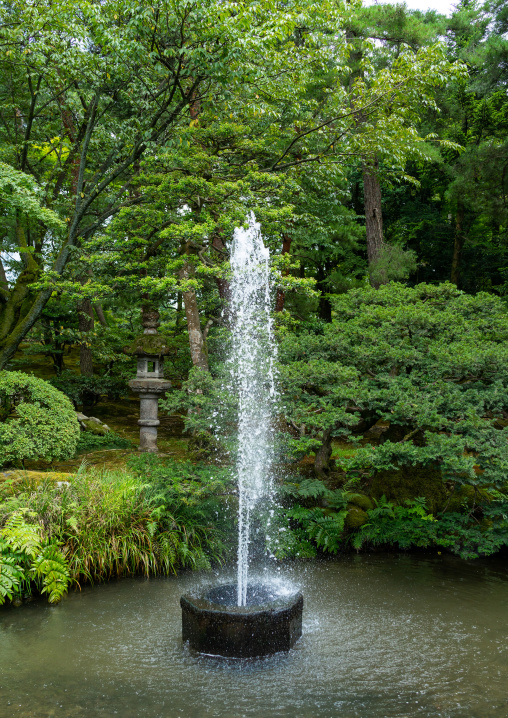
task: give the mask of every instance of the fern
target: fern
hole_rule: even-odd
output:
[[[307,526],[307,533],[310,539],[314,541],[318,548],[326,552],[334,553],[338,551],[339,546],[342,541],[345,519],[347,515],[347,511],[342,511],[326,516],[317,517]]]
[[[311,508],[307,508],[297,505],[287,512],[288,517],[300,523],[308,538],[315,543],[316,546],[323,551],[332,553],[337,551],[343,539],[344,525],[347,514],[346,510],[326,514],[326,510],[318,507]]]
[[[18,551],[33,559],[41,550],[41,539],[39,527],[32,524],[27,524],[25,520],[26,510],[22,509],[13,513],[7,520],[5,525],[0,534],[8,544],[11,550]]]
[[[19,592],[23,576],[23,569],[16,563],[16,556],[4,554],[3,549],[5,545],[0,542],[0,606],[7,600],[12,600],[14,594]]]
[[[58,602],[66,591],[70,580],[69,571],[66,559],[55,543],[42,546],[39,526],[26,523],[25,518],[28,512],[22,509],[13,513],[8,519],[4,527],[0,532],[0,604],[12,599],[14,593],[20,593],[22,588],[30,593],[32,581],[42,593],[46,593],[50,603]]]
[[[421,498],[406,501],[407,506],[396,506],[392,503],[387,501],[384,495],[376,503],[376,507],[368,512],[369,521],[361,527],[360,531],[353,537],[352,542],[353,547],[358,550],[366,543],[374,546],[381,545],[397,545],[402,549],[407,549],[412,546],[425,547],[432,545],[436,542],[438,528],[436,518],[426,510],[425,499]]]
[[[298,491],[298,495],[303,498],[310,498],[327,497],[330,493],[330,492],[323,482],[317,479],[306,479],[299,484]]]
[[[49,603],[55,603],[59,602],[67,590],[70,579],[69,569],[65,557],[56,544],[49,544],[44,547],[42,551],[35,559],[30,570],[34,578],[41,578],[43,583],[41,593],[47,593]]]

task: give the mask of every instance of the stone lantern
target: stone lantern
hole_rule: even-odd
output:
[[[137,374],[135,379],[129,381],[129,388],[140,397],[140,418],[138,422],[140,429],[140,439],[139,450],[146,452],[157,452],[157,428],[160,424],[158,417],[158,400],[171,386],[171,382],[164,379],[163,368],[164,356],[169,353],[165,338],[157,333],[159,313],[155,310],[144,307],[142,311],[142,322],[144,329],[144,333],[134,341],[130,347],[123,348],[126,353],[137,357]]]

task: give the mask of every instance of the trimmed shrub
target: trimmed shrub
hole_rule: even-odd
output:
[[[21,464],[28,459],[40,459],[51,460],[69,458],[74,456],[80,432],[79,426],[72,404],[67,397],[47,382],[32,376],[19,372],[1,371],[0,376],[0,467],[12,464]]]

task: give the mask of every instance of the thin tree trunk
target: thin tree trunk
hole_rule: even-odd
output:
[[[93,311],[90,299],[84,299],[78,306],[78,327],[81,334],[87,334],[94,328]],[[84,376],[93,376],[93,365],[90,336],[81,336],[80,347],[80,373]]]
[[[275,310],[277,312],[281,312],[284,310],[285,302],[285,293],[282,289],[278,289],[276,297]],[[287,233],[283,234],[282,254],[289,254],[291,247],[292,239]],[[284,275],[288,275],[288,270],[284,270]]]
[[[0,301],[6,301],[8,297],[8,283],[5,271],[2,260],[0,254]]]
[[[176,314],[175,325],[176,329],[179,329],[182,318],[183,309],[182,298],[182,293],[178,291],[177,296],[177,303]]]
[[[205,371],[209,370],[208,360],[205,342],[201,328],[200,321],[200,317],[195,290],[191,289],[190,290],[182,292],[188,330],[191,358],[193,365],[198,368]],[[180,279],[189,279],[192,271],[190,266],[187,261],[179,272]]]
[[[371,274],[375,264],[380,255],[384,243],[383,234],[383,224],[381,204],[381,187],[376,172],[378,164],[376,159],[373,165],[365,165],[363,171],[364,194],[366,227],[367,252],[369,268]],[[378,289],[381,283],[379,280],[373,280],[371,275],[371,285]]]
[[[98,320],[102,327],[108,327],[108,324],[104,314],[103,309],[101,303],[94,303],[93,305],[93,309],[94,309]]]
[[[230,288],[230,284],[228,280],[220,277],[216,277],[216,282],[218,291],[222,306],[222,313],[224,321],[227,323],[229,319]],[[212,241],[212,247],[220,254],[227,257],[227,251],[222,238],[219,233],[216,233]]]
[[[326,478],[329,466],[329,462],[332,454],[331,431],[330,429],[323,431],[322,444],[316,453],[314,465],[314,471],[320,479]]]
[[[454,244],[451,272],[451,282],[455,284],[458,288],[460,284],[461,258],[466,237],[464,231],[464,221],[465,209],[463,204],[459,201],[457,205]]]
[[[332,308],[330,300],[325,296],[324,296],[327,290],[326,283],[331,267],[326,263],[317,267],[317,287],[320,292],[318,311],[319,317],[329,324],[332,320]]]

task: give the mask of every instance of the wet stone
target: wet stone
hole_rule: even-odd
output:
[[[188,641],[191,647],[198,652],[211,655],[242,658],[257,657],[288,650],[296,643],[302,634],[303,595],[299,592],[286,596],[281,596],[268,586],[255,584],[248,587],[247,598],[247,605],[243,607],[236,605],[237,586],[232,583],[212,588],[198,596],[189,594],[182,596],[180,601],[182,610],[182,636],[184,642]]]

